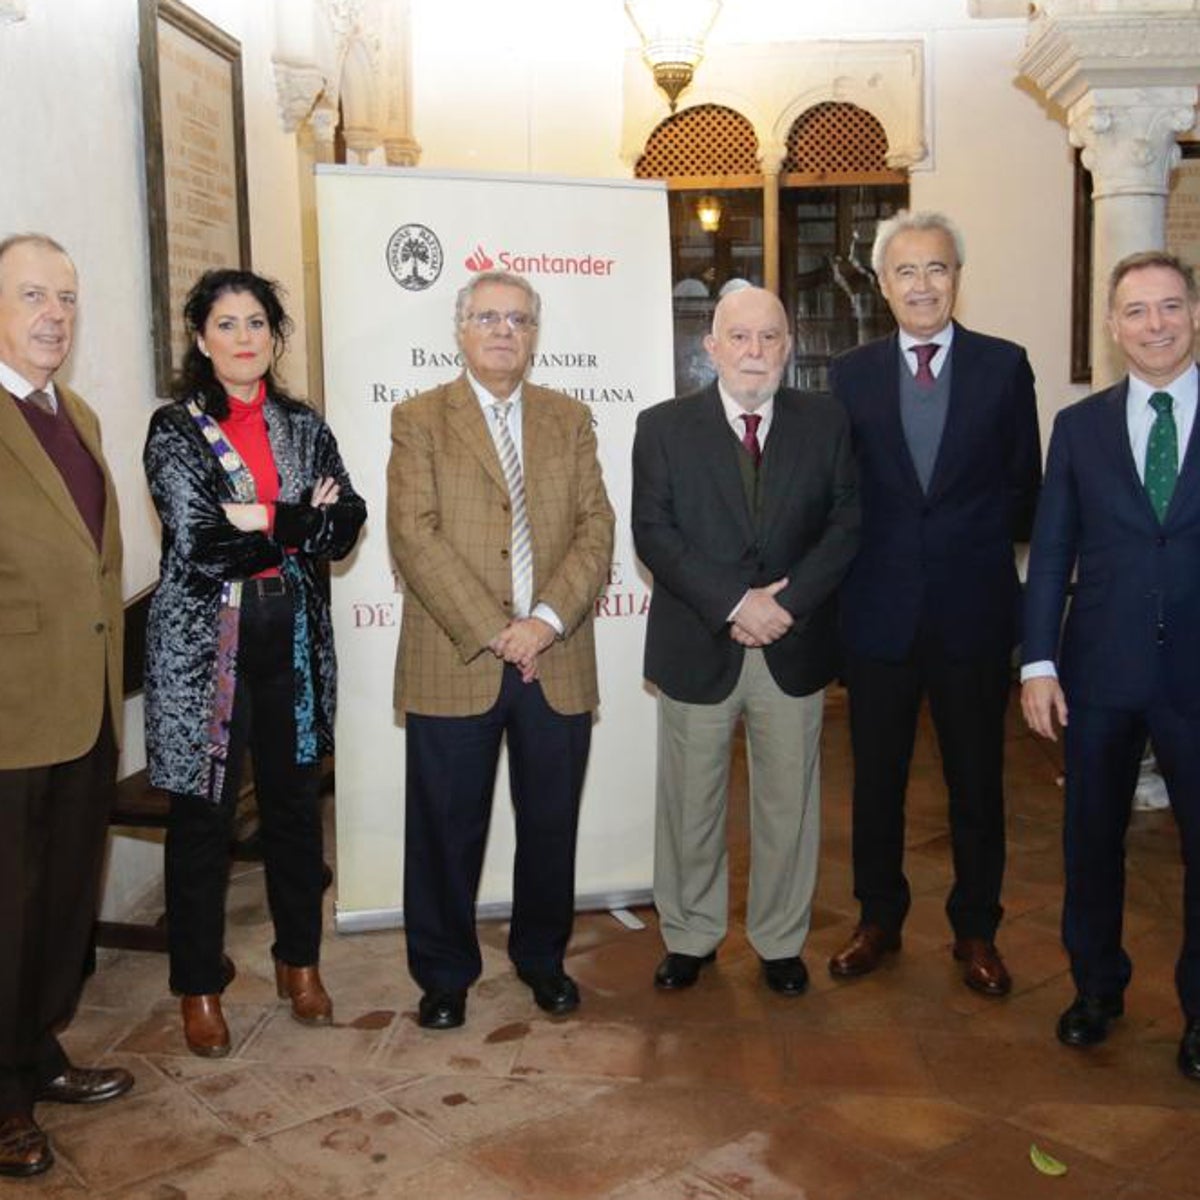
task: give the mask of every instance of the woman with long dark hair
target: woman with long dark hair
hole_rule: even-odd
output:
[[[268,900],[276,934],[272,948],[278,992],[301,1023],[328,1024],[333,1008],[318,971],[324,869],[319,788],[320,759],[331,750],[336,676],[331,621],[316,567],[321,559],[340,559],[352,549],[367,511],[345,471],[332,433],[317,412],[288,396],[272,375],[291,326],[274,283],[248,271],[225,269],[205,272],[190,292],[183,310],[190,340],[173,401],[154,412],[143,456],[147,479],[162,524],[161,580],[151,605],[147,637],[146,736],[150,781],[171,794],[166,849],[166,890],[171,989],[180,995],[185,1038],[192,1052],[205,1056],[227,1055],[231,1042],[219,999],[227,981],[223,948],[230,834],[244,752],[251,752],[261,830]]]

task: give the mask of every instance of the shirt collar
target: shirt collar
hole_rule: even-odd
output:
[[[466,377],[486,417],[493,404],[501,401],[484,386],[468,369],[466,373]],[[507,400],[512,402],[514,412],[520,410],[523,391],[523,382],[518,384]]]
[[[941,330],[927,338],[916,338],[902,329],[898,329],[899,343],[902,352],[906,354],[915,346],[936,342],[939,347],[939,353],[947,353],[953,340],[954,332],[953,322],[950,322]]]
[[[1176,405],[1196,402],[1200,381],[1196,363],[1190,363],[1181,374],[1165,386],[1154,386],[1132,373],[1129,373],[1128,404],[1141,407],[1148,404],[1150,396],[1157,392],[1167,392],[1171,394]]]
[[[35,386],[7,364],[0,360],[0,386],[2,386],[20,400],[24,400],[32,391],[38,390]],[[56,408],[59,399],[52,378],[42,390],[51,396]]]
[[[718,379],[717,384],[722,405],[728,424],[737,431],[740,436],[744,429],[744,424],[740,421],[740,417],[749,413],[732,396]],[[773,416],[774,400],[774,395],[752,412],[761,417],[760,428],[760,436],[765,436],[765,427],[769,425]]]

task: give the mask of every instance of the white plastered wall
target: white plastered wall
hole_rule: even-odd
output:
[[[100,414],[107,458],[119,494],[125,547],[124,592],[130,598],[157,579],[158,529],[143,479],[141,452],[147,423],[156,403],[151,343],[150,283],[136,0],[25,0],[22,19],[0,24],[0,124],[4,185],[0,190],[0,234],[33,229],[49,233],[70,251],[80,275],[80,312],[74,349],[62,375]],[[283,134],[276,116],[270,59],[274,34],[270,4],[227,0],[192,0],[192,7],[242,43],[253,266],[279,279],[295,299],[291,306],[299,327],[284,375],[302,391],[305,377],[296,160],[293,139]],[[105,916],[126,914],[161,877],[161,846],[154,838],[113,837],[103,908]],[[123,775],[145,765],[140,696],[127,705]]]
[[[126,549],[125,592],[131,597],[157,576],[158,535],[140,466],[141,447],[154,396],[136,0],[24,0],[0,26],[0,128],[5,186],[0,192],[0,231],[41,228],[66,244],[81,271],[82,309],[76,347],[64,376],[98,409],[120,498]],[[972,21],[965,0],[841,0],[837,6],[758,0],[727,0],[711,37],[714,46],[891,37],[925,42],[926,129],[933,158],[911,175],[914,205],[943,208],[963,224],[969,250],[960,311],[965,322],[1026,344],[1038,378],[1045,430],[1052,412],[1084,391],[1068,383],[1072,170],[1064,126],[1016,81],[1014,65],[1026,36],[1024,20]],[[423,148],[422,166],[605,177],[624,176],[625,60],[637,41],[618,0],[511,0],[499,10],[491,0],[412,0],[412,132]],[[192,7],[242,42],[253,265],[284,283],[299,327],[284,374],[302,392],[305,378],[299,205],[295,145],[278,120],[271,55],[279,46],[276,0],[192,0]],[[153,843],[117,838],[106,892],[106,911],[122,912],[160,871],[161,853]],[[127,713],[126,771],[143,762],[140,710]]]

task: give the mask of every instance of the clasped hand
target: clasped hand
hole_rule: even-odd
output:
[[[554,642],[556,635],[555,630],[546,622],[537,617],[526,617],[512,620],[488,645],[488,649],[499,658],[518,667],[523,683],[529,683],[537,678],[537,656]]]
[[[776,601],[775,596],[788,586],[789,580],[785,577],[764,587],[749,589],[742,601],[730,625],[730,635],[733,640],[746,647],[761,647],[771,644],[787,633],[794,623],[792,615]]]

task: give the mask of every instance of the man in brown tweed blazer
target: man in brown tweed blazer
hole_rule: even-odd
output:
[[[85,1069],[73,1066],[56,1036],[75,1009],[90,949],[115,778],[122,703],[122,552],[116,494],[101,451],[99,422],[85,401],[53,378],[71,348],[78,292],[76,268],[60,245],[42,234],[24,234],[0,239],[0,818],[0,1177],[29,1177],[49,1169],[55,1159],[49,1141],[34,1119],[35,1104],[101,1102],[126,1093],[134,1079],[122,1068]]]
[[[594,600],[606,581],[612,551],[614,516],[602,481],[589,409],[571,398],[523,381],[536,343],[540,298],[524,278],[495,270],[478,275],[457,295],[456,331],[467,369],[459,378],[398,405],[392,415],[392,449],[388,471],[388,523],[390,548],[406,585],[395,681],[395,705],[405,717],[407,754],[404,910],[410,972],[423,990],[418,1022],[428,1028],[452,1028],[464,1021],[466,990],[482,971],[474,909],[485,846],[501,738],[507,736],[517,840],[509,955],[540,1008],[557,1015],[578,1006],[579,992],[562,967],[573,918],[575,845],[579,805],[598,695],[592,622]]]

